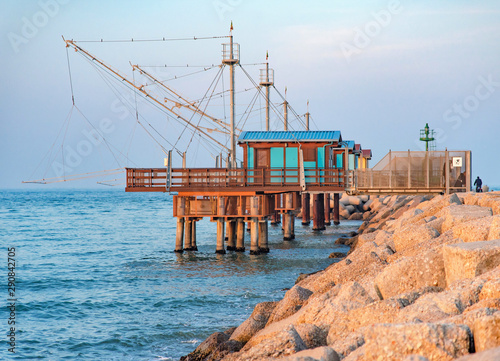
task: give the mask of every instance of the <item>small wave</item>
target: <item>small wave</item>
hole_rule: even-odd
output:
[[[192,340],[187,340],[181,341],[181,343],[192,344],[196,344],[201,342],[201,340],[197,339],[190,339]]]

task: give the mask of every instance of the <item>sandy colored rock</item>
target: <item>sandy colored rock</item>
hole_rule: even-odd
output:
[[[229,336],[227,334],[220,332],[216,332],[211,335],[205,340],[192,352],[188,355],[181,358],[180,361],[202,361],[209,357],[213,353],[215,352],[218,346],[225,342],[229,340]]]
[[[473,330],[475,321],[482,318],[496,314],[500,315],[500,311],[494,309],[486,308],[480,308],[472,311],[466,310],[463,314],[453,316],[439,321],[439,323],[447,323],[447,324],[451,323],[459,325],[466,325],[469,329]]]
[[[284,358],[280,358],[280,360],[287,361],[339,361],[340,359],[336,352],[332,348],[328,347],[320,347],[318,348],[301,351],[293,355]]]
[[[403,293],[422,288],[427,286],[446,287],[446,277],[442,252],[440,248],[435,249],[431,249],[419,255],[412,257],[405,257],[391,264],[376,276],[375,280],[375,284],[378,294],[381,299],[386,299],[397,295]]]
[[[453,245],[447,245],[443,247],[443,254],[447,285],[459,280],[476,277],[500,265],[500,240],[493,240],[491,241],[461,243]]]
[[[365,343],[363,333],[362,334],[363,329],[358,332],[352,332],[347,334],[343,337],[337,339],[332,343],[328,345],[334,349],[341,358],[345,358],[352,352],[361,347]]]
[[[353,309],[362,307],[374,301],[360,284],[356,282],[350,282],[341,286],[337,286],[331,291],[317,298],[311,297],[308,303],[300,311],[297,319],[296,324],[305,323],[315,324],[319,327],[327,329],[342,315]]]
[[[410,355],[406,357],[405,357],[403,361],[429,361],[429,359],[425,357],[420,355],[417,355],[413,354],[415,355]]]
[[[474,336],[474,343],[476,352],[480,352],[486,350],[498,347],[500,347],[500,311],[491,315],[482,317],[475,320],[472,331]]]
[[[437,218],[443,217],[445,219],[442,225],[442,232],[446,232],[453,227],[455,227],[460,224],[476,219],[492,216],[492,212],[491,208],[487,208],[478,206],[460,205],[452,205],[443,209],[436,214]]]
[[[440,235],[438,231],[428,225],[414,225],[410,224],[396,231],[393,236],[393,240],[395,245],[395,250],[398,252],[407,248],[414,246],[414,245],[437,237]]]
[[[293,326],[291,325],[271,337],[262,340],[258,343],[251,346],[253,347],[248,347],[248,343],[239,353],[232,354],[225,357],[224,360],[229,361],[229,360],[248,361],[259,361],[273,357],[281,357],[295,354],[306,349],[306,346]]]
[[[500,360],[500,347],[499,347],[492,349],[478,353],[473,354],[464,356],[457,359],[455,360],[458,361],[496,361]]]
[[[350,217],[349,216],[348,220],[362,220],[363,218],[363,214],[359,212],[355,212],[353,213],[352,213]]]
[[[287,291],[283,299],[277,303],[268,319],[267,324],[270,324],[288,317],[298,311],[307,300],[313,292],[307,289],[301,287],[296,285]]]
[[[483,286],[479,295],[479,299],[481,300],[488,299],[499,299],[500,297],[500,279],[494,279],[486,282]]]
[[[381,324],[368,328],[365,333],[364,360],[400,360],[409,355],[416,354],[426,357],[431,361],[437,360],[442,361],[450,360],[469,353],[470,345],[469,328],[463,325],[422,323],[409,323],[407,324]]]
[[[308,349],[316,348],[327,345],[326,338],[326,332],[322,329],[312,324],[299,324],[294,327]]]
[[[278,302],[263,302],[257,304],[249,318],[242,323],[231,335],[231,339],[244,343],[248,342],[248,340],[260,330],[264,328],[272,312],[276,306]]]

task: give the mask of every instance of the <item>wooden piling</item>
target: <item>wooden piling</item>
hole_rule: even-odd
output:
[[[192,225],[191,243],[191,247],[192,251],[198,251],[196,237],[197,237],[196,232],[196,225],[197,221],[195,220],[193,220]]]
[[[339,193],[334,193],[334,200],[333,219],[334,225],[339,225],[340,223],[340,210],[339,203],[340,197]]]
[[[290,241],[293,239],[292,236],[292,217],[289,211],[288,213],[283,214],[283,232],[284,232],[283,236],[283,240],[286,241]]]
[[[176,241],[175,252],[180,253],[184,252],[183,251],[183,247],[184,227],[184,218],[182,217],[178,217],[177,220],[176,237]]]
[[[313,209],[313,229],[314,231],[318,231],[325,230],[324,219],[324,199],[323,194],[314,194],[313,197],[314,208]]]
[[[250,255],[256,255],[260,254],[259,247],[259,223],[257,218],[252,218],[251,225],[251,244]]]
[[[302,225],[309,225],[310,223],[310,194],[308,193],[303,193],[302,196]]]
[[[245,234],[245,223],[244,219],[240,218],[238,218],[236,223],[237,225],[237,231],[236,248],[236,252],[244,252],[245,250],[244,242]]]
[[[226,224],[227,230],[226,229],[227,241],[227,245],[226,249],[229,251],[235,251],[236,249],[236,221],[234,220],[228,220]]]
[[[225,234],[224,233],[225,223],[224,218],[218,218],[217,221],[217,232],[216,249],[216,253],[219,254],[225,254],[226,252],[224,248],[224,238]]]
[[[291,212],[290,217],[291,236],[292,241],[294,238],[295,240],[295,214]]]
[[[191,251],[192,249],[192,225],[193,221],[188,216],[185,220],[185,225],[184,230],[185,234],[184,239],[185,237],[185,243],[184,250],[187,251]]]
[[[325,220],[324,222],[326,226],[327,226],[331,225],[330,214],[331,214],[330,199],[330,193],[325,193],[324,196],[324,216]]]
[[[269,221],[266,220],[259,222],[259,251],[262,253],[269,253],[268,240],[268,222]]]

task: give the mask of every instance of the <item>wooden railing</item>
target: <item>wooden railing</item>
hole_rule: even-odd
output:
[[[169,190],[174,191],[189,189],[207,188],[212,189],[229,188],[260,187],[283,188],[300,186],[300,169],[234,169],[214,168],[172,169],[170,179],[166,168],[127,168],[127,190],[148,191],[165,191],[170,180],[171,180]],[[306,169],[304,173],[306,186],[333,187],[344,187],[344,175],[343,170],[333,169]]]

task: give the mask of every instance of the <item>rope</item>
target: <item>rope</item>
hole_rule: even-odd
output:
[[[104,39],[96,40],[86,40],[72,41],[75,43],[114,43],[137,42],[152,42],[173,41],[177,41],[200,40],[208,40],[225,38],[229,38],[229,36],[214,36],[210,37],[201,37],[179,38],[166,38],[164,37],[160,39],[134,39],[108,40],[102,40]]]
[[[73,86],[72,79],[72,75],[71,71],[70,62],[69,58],[68,47],[66,47],[67,63],[68,67],[69,79],[71,92],[72,98],[72,102],[73,106],[75,104]]]

